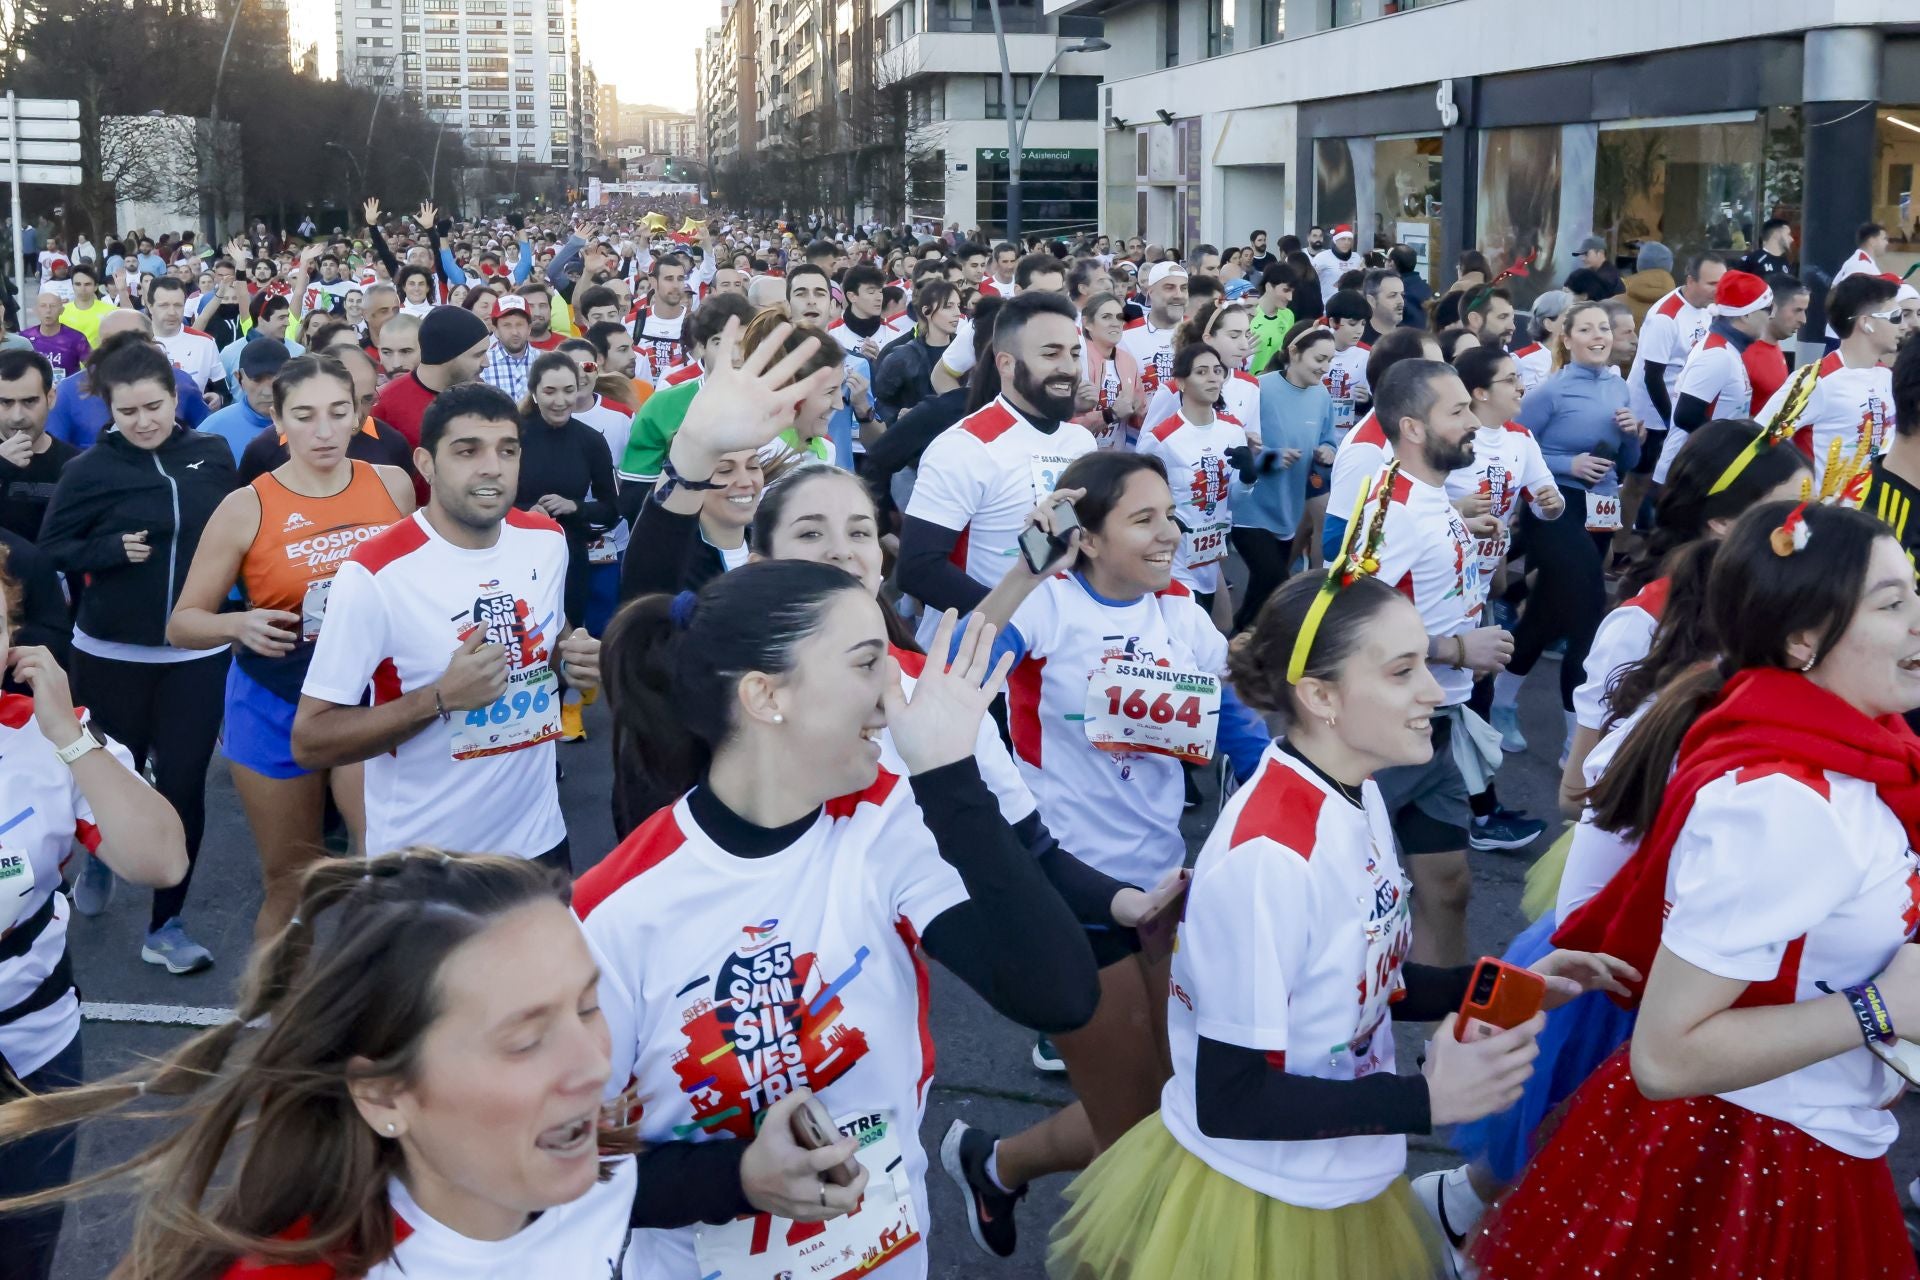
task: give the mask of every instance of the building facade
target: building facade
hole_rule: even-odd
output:
[[[1354,224],[1364,246],[1404,242],[1421,249],[1435,285],[1451,280],[1459,252],[1482,248],[1524,302],[1565,277],[1581,239],[1599,235],[1627,270],[1641,242],[1665,242],[1679,258],[1705,248],[1744,254],[1769,216],[1793,223],[1796,258],[1815,287],[1852,252],[1857,224],[1879,220],[1893,235],[1883,268],[1900,273],[1920,258],[1911,194],[1920,148],[1920,11],[1908,0],[1766,0],[1676,6],[1668,0],[1619,0],[1577,12],[1528,0],[1348,0],[1288,6],[1281,0],[1045,0],[1050,15],[1101,14],[1113,45],[1103,95],[1101,229],[1167,244],[1242,244],[1253,229],[1304,234],[1312,225]]]
[[[472,152],[518,171],[543,170],[562,187],[584,185],[589,113],[582,99],[588,88],[580,51],[576,0],[339,0],[339,73],[347,80],[411,98],[435,119],[459,131]]]

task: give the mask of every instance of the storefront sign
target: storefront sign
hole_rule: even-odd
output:
[[[1022,165],[1038,161],[1057,162],[1097,167],[1098,149],[1054,149],[1022,148]],[[1009,148],[981,148],[976,151],[980,164],[1007,164],[1009,155]]]

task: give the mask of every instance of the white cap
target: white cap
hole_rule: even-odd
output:
[[[1164,280],[1176,275],[1185,278],[1188,274],[1183,266],[1176,262],[1163,261],[1153,265],[1149,270],[1146,283],[1148,288],[1151,288]]]

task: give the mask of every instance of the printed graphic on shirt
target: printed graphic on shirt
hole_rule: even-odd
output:
[[[466,613],[455,616],[457,642],[464,644],[476,631],[485,630],[485,643],[502,645],[508,655],[508,688],[491,706],[472,709],[453,725],[453,758],[468,759],[516,751],[558,738],[560,731],[560,692],[551,666],[548,640],[557,620],[552,616],[534,621],[531,606],[494,580],[480,585],[481,594]]]
[[[741,938],[714,973],[694,976],[682,988],[681,1022],[687,1048],[675,1058],[674,1069],[692,1105],[693,1120],[674,1129],[677,1137],[725,1133],[750,1141],[756,1134],[755,1116],[797,1089],[824,1090],[864,1057],[869,1047],[863,1031],[842,1021],[841,991],[857,980],[870,949],[860,946],[845,973],[821,974],[814,952],[796,952],[792,941],[781,936],[778,918],[741,926]]]

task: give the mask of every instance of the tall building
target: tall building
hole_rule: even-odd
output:
[[[1099,87],[1107,53],[1056,55],[1084,39],[1103,35],[1099,9],[1057,16],[1043,10],[1041,0],[1002,0],[999,6],[1012,82],[1012,102],[1007,101],[988,0],[873,0],[877,74],[881,83],[905,87],[907,213],[921,226],[954,224],[992,236],[1005,233],[1009,146],[1008,118],[1029,114],[1022,152],[1023,226],[1027,232],[1068,234],[1094,229],[1098,215]]]
[[[498,163],[547,169],[562,186],[584,184],[584,77],[579,48],[576,0],[339,0],[339,72],[344,79],[411,98],[436,119],[460,131],[471,151]]]
[[[751,153],[758,145],[756,70],[760,24],[756,21],[756,5],[735,0],[723,0],[722,22],[705,33],[699,80],[700,105],[697,114],[702,159],[717,169],[732,163],[744,150]]]
[[[336,0],[262,0],[261,9],[273,20],[277,38],[284,29],[284,49],[289,65],[297,73],[329,79],[335,78],[339,67],[339,33]]]
[[[620,106],[617,88],[611,81],[602,81],[599,86],[596,120],[598,153],[603,161],[613,157],[620,140],[618,135]]]
[[[1524,267],[1505,281],[1523,305],[1567,275],[1580,242],[1596,235],[1625,272],[1643,242],[1661,241],[1682,261],[1701,249],[1746,253],[1767,218],[1788,220],[1804,277],[1833,272],[1852,251],[1858,223],[1881,222],[1892,239],[1878,266],[1899,274],[1920,259],[1920,232],[1911,198],[1920,155],[1920,41],[1911,0],[1775,0],[1762,4],[1673,4],[1671,0],[1608,0],[1602,21],[1570,21],[1564,7],[1530,0],[1295,0],[1044,0],[1049,15],[1102,14],[1110,42],[1104,100],[1102,230],[1168,244],[1242,244],[1253,229],[1305,235],[1312,226],[1354,225],[1363,248],[1401,241],[1416,249],[1436,287],[1452,281],[1461,251],[1483,249],[1496,269]]]
[[[699,159],[701,153],[697,130],[696,116],[692,113],[657,106],[622,104],[620,111],[619,140],[624,144],[640,147],[646,153]]]

